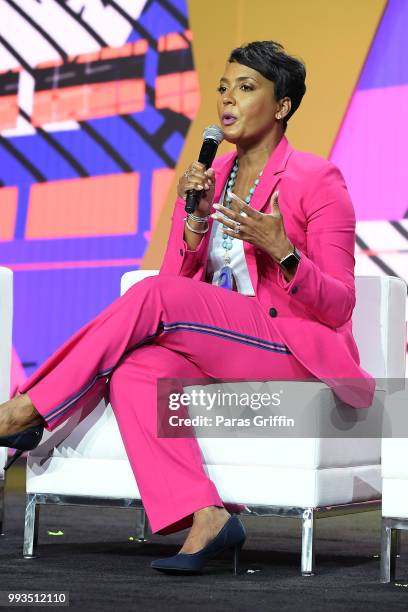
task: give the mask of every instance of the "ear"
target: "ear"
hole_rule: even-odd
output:
[[[279,108],[275,116],[277,120],[282,119],[288,115],[291,109],[291,100],[289,97],[285,97],[279,101]]]

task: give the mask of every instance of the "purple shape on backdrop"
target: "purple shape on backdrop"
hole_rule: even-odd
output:
[[[399,85],[408,83],[408,46],[407,42],[408,22],[408,2],[404,0],[389,0],[371,48],[357,87],[358,90],[364,89],[385,87]]]
[[[408,209],[408,184],[406,166],[406,147],[408,131],[408,85],[403,86],[357,91],[354,95],[345,120],[330,158],[343,172],[356,212],[357,220],[400,220]]]

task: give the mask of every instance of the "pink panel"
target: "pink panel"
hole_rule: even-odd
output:
[[[356,91],[354,95],[330,158],[342,170],[352,198],[358,220],[400,220],[408,209],[408,184],[407,165],[408,115],[406,111],[408,107],[408,85]]]

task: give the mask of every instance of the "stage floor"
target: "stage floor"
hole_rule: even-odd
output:
[[[380,517],[378,511],[350,517],[329,518],[318,521],[316,553],[317,574],[312,577],[300,577],[300,523],[290,519],[244,519],[248,535],[241,557],[240,574],[236,579],[232,574],[229,556],[224,556],[210,564],[203,575],[183,577],[162,575],[150,569],[150,562],[157,557],[176,554],[185,536],[184,532],[170,536],[150,536],[149,542],[140,545],[131,540],[133,533],[133,511],[129,509],[45,506],[41,508],[37,559],[27,560],[22,557],[24,514],[24,461],[20,460],[8,475],[6,490],[6,512],[5,535],[0,539],[1,591],[69,591],[70,609],[87,610],[167,610],[235,611],[313,611],[406,611],[408,607],[408,538],[406,532],[401,535],[402,555],[398,562],[396,584],[380,585],[379,539]],[[49,535],[62,531],[63,535]]]

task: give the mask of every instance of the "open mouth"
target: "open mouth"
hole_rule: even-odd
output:
[[[222,121],[223,125],[230,125],[234,123],[237,119],[236,117],[229,113],[224,113],[222,116]]]

